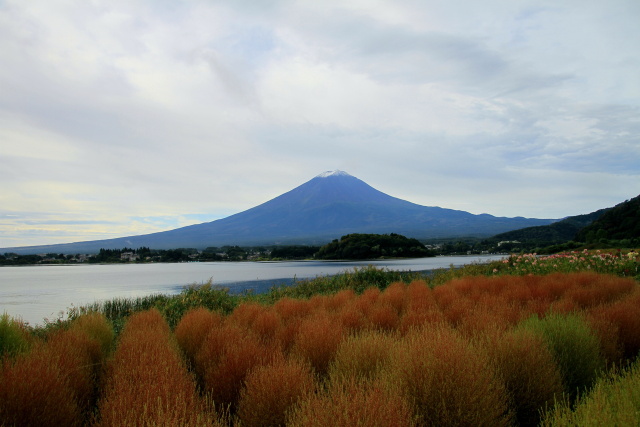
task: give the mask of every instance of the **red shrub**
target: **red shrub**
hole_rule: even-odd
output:
[[[251,328],[255,319],[268,309],[263,305],[256,303],[248,302],[250,303],[243,303],[238,306],[234,310],[227,318],[227,322],[246,328]]]
[[[368,288],[359,296],[355,302],[355,306],[366,316],[371,308],[375,303],[379,297],[381,292],[378,288]]]
[[[394,308],[398,315],[402,314],[406,308],[407,300],[407,287],[404,283],[396,282],[388,286],[380,295],[378,299],[378,303],[382,305],[388,305]]]
[[[361,330],[367,325],[367,320],[363,313],[358,308],[354,302],[352,302],[342,307],[342,308],[338,315],[341,323],[345,330],[349,332],[353,332]]]
[[[175,337],[180,347],[189,360],[193,362],[199,349],[210,330],[217,326],[221,325],[223,320],[221,315],[204,308],[197,308],[187,312],[182,318],[175,329]]]
[[[308,300],[302,300],[285,297],[280,299],[274,304],[273,309],[279,314],[282,319],[286,322],[294,318],[299,318],[308,316],[312,310],[312,306]]]
[[[278,357],[271,364],[257,367],[248,374],[245,381],[245,385],[241,392],[238,407],[238,417],[243,425],[250,426],[277,426],[285,424],[287,411],[302,397],[314,389],[314,380],[310,366],[298,359],[291,359],[287,360],[283,357]]]
[[[211,424],[202,401],[199,397],[192,377],[189,373],[166,323],[156,309],[132,315],[125,326],[111,364],[103,396],[99,403],[99,413],[96,425],[109,426],[136,425],[160,425],[164,426],[183,425],[202,425]]]
[[[42,345],[38,345],[28,354],[18,358],[14,363],[6,362],[2,367],[0,374],[0,424],[10,426],[79,426],[82,422],[81,410],[77,403],[74,391],[65,374],[53,359],[49,357],[48,351]]]
[[[296,337],[293,351],[309,361],[314,369],[321,374],[325,373],[332,358],[343,336],[343,329],[341,324],[335,319],[325,312],[320,312],[302,321]]]
[[[372,327],[377,329],[389,331],[395,330],[397,328],[400,319],[397,310],[391,305],[387,303],[382,303],[380,300],[372,306],[368,313],[367,317]]]
[[[340,311],[358,297],[352,289],[347,289],[339,292],[329,297],[326,302],[325,306],[328,311]]]
[[[248,372],[254,368],[268,363],[278,355],[278,349],[274,346],[265,345],[256,337],[248,332],[236,339],[225,341],[217,363],[206,363],[204,377],[204,388],[217,405],[230,406],[233,410],[237,403],[242,385]]]
[[[273,309],[269,309],[257,314],[253,321],[251,328],[256,335],[262,340],[266,342],[274,340],[282,326],[282,322],[280,316]]]
[[[424,281],[414,281],[409,284],[406,290],[406,296],[408,309],[420,311],[425,311],[438,306],[437,305],[432,289],[428,287]]]
[[[415,329],[419,329],[426,325],[434,325],[447,322],[446,318],[440,309],[436,306],[423,310],[416,308],[409,309],[400,319],[399,330],[402,334],[406,334]]]
[[[203,381],[207,371],[213,369],[219,362],[223,355],[226,348],[227,342],[235,342],[241,340],[244,336],[248,334],[248,331],[236,325],[232,325],[225,323],[221,323],[211,329],[203,341],[195,357],[195,370],[200,380]]]
[[[96,340],[92,339],[80,330],[72,330],[55,332],[49,339],[46,346],[46,352],[52,363],[58,366],[62,375],[64,375],[80,408],[84,411],[88,410],[94,403],[96,386],[95,377],[99,370],[98,366],[102,366],[101,344]]]
[[[634,293],[625,298],[602,307],[601,312],[602,317],[617,327],[618,329],[620,345],[622,345],[623,355],[627,360],[631,360],[639,355],[640,349],[640,291],[636,289]]]

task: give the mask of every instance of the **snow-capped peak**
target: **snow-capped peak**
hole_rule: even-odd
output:
[[[337,169],[333,171],[327,171],[317,175],[317,178],[324,178],[332,176],[349,176],[351,175],[346,172]]]

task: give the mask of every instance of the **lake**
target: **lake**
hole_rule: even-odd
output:
[[[423,271],[502,259],[505,255],[476,255],[472,256],[449,256],[430,258],[342,262],[318,261],[262,262],[211,262],[138,264],[5,266],[0,268],[0,313],[5,312],[32,325],[42,325],[45,318],[54,320],[71,306],[80,306],[117,297],[132,298],[158,293],[167,294],[177,294],[186,286],[193,284],[202,284],[212,279],[214,285],[222,285],[229,288],[233,294],[249,289],[262,293],[274,284],[291,283],[295,280],[337,274],[354,268],[368,265],[400,271]]]

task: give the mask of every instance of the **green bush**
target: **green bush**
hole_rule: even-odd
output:
[[[579,399],[573,410],[568,404],[564,403],[559,405],[551,411],[547,413],[541,425],[546,426],[635,426],[640,425],[640,363],[638,359],[634,364],[620,373],[611,375],[598,380],[591,393]]]
[[[6,355],[7,356],[12,357],[27,350],[29,347],[28,334],[23,324],[10,317],[7,313],[3,313],[0,317],[0,360]]]
[[[543,318],[531,317],[520,323],[518,327],[541,335],[545,340],[551,351],[560,371],[566,391],[572,402],[576,399],[578,395],[592,386],[595,382],[599,374],[605,367],[604,357],[601,353],[599,340],[595,334],[581,317],[575,314],[568,315],[552,313]]]

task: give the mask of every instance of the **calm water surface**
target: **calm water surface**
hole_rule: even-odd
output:
[[[54,319],[68,308],[119,297],[127,298],[144,296],[157,293],[176,294],[186,285],[206,283],[210,278],[215,285],[223,285],[230,288],[231,292],[240,292],[247,289],[253,289],[257,292],[265,291],[274,284],[291,283],[294,278],[300,279],[337,274],[346,270],[368,265],[394,270],[421,271],[488,261],[503,258],[497,255],[478,255],[395,260],[352,262],[308,261],[286,262],[219,262],[156,264],[65,265],[0,267],[0,313],[5,312],[12,316],[21,318],[32,325],[41,324],[45,318]]]

